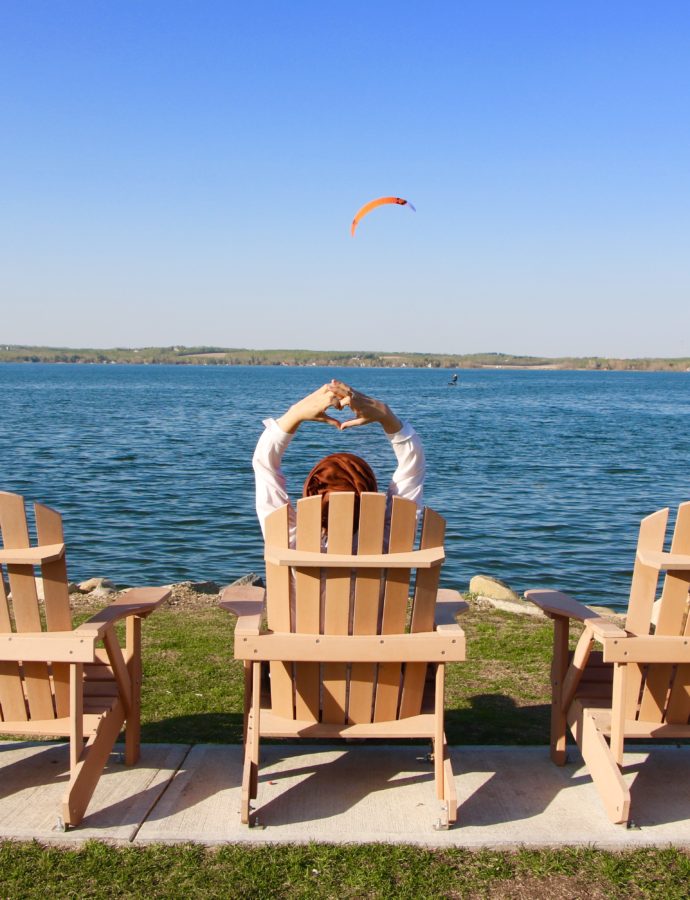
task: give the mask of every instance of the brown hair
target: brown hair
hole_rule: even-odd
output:
[[[322,495],[322,527],[328,528],[328,500],[330,492],[355,492],[354,525],[356,530],[359,513],[359,495],[363,492],[377,492],[377,484],[374,472],[365,460],[351,453],[341,452],[326,456],[314,466],[304,483],[303,497]]]

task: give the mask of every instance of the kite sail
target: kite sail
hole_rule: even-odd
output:
[[[352,222],[351,229],[351,235],[354,236],[357,226],[363,217],[377,207],[388,204],[395,204],[403,206],[407,205],[414,213],[416,211],[414,206],[407,200],[397,197],[381,197],[367,203],[358,210]]]

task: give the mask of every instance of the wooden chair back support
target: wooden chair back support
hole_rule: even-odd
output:
[[[369,635],[432,631],[440,569],[438,565],[417,570],[412,605],[409,601],[413,575],[412,568],[358,568],[355,559],[347,568],[310,566],[295,568],[293,578],[289,567],[267,561],[267,620],[270,631],[334,635]],[[343,724],[365,724],[419,715],[427,669],[427,663],[355,663],[271,662],[271,705],[276,714],[301,721]],[[377,493],[361,494],[358,523],[354,522],[354,493],[334,493],[330,496],[326,555],[335,554],[350,556],[407,553],[414,549],[417,526],[417,504],[401,498],[393,498],[386,543],[386,495]],[[321,498],[317,496],[297,501],[295,550],[322,553]],[[271,513],[266,522],[266,548],[289,548],[289,506]],[[423,516],[419,550],[443,547],[445,521],[429,508]]]
[[[32,549],[23,497],[0,491],[0,528],[3,544],[0,558],[0,633],[55,631],[70,631],[72,627],[61,516],[57,512],[39,504],[34,504],[37,545]],[[69,715],[69,663],[57,663],[0,661],[0,710],[3,721],[23,721],[63,717]],[[36,585],[36,572],[42,577],[44,600],[42,616]],[[9,598],[6,584],[12,594]]]
[[[668,636],[690,636],[690,619],[688,612],[690,581],[690,569],[666,570],[660,595],[657,601],[660,568],[654,562],[663,551],[668,519],[668,509],[663,509],[643,519],[640,529],[626,625],[627,632],[640,636],[652,634]],[[686,724],[690,716],[690,664],[655,663],[647,665],[627,664],[625,699],[625,718],[659,723]],[[671,554],[690,555],[690,501],[679,507],[670,550]]]

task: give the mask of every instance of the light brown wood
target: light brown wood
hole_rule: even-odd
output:
[[[367,723],[348,725],[340,725],[336,723],[316,723],[283,718],[266,709],[262,709],[262,732],[264,736],[275,738],[355,739],[366,738],[375,738],[392,740],[403,739],[432,739],[435,734],[435,717],[433,713],[427,713],[405,719],[399,719],[383,723]]]
[[[638,551],[637,558],[646,567],[653,568],[660,571],[679,572],[690,572],[690,554],[686,553],[666,553],[659,551],[647,550],[643,549]]]
[[[67,631],[72,629],[72,621],[70,608],[66,560],[64,550],[64,536],[61,517],[59,513],[43,505],[36,503],[34,507],[38,543],[43,545],[62,544],[63,552],[56,560],[45,560],[41,566],[46,627],[50,631]],[[67,663],[53,662],[51,669],[56,716],[60,717],[69,714],[70,671]]]
[[[267,589],[266,610],[268,627],[274,631],[287,632],[291,631],[290,612],[291,589],[289,569],[266,562],[266,579]],[[272,661],[270,665],[270,675],[272,706],[278,714],[292,718],[294,714],[293,678],[292,666],[285,663]],[[282,549],[287,548],[289,544],[289,520],[290,506],[286,505],[270,514],[265,521],[265,545]]]
[[[465,659],[465,636],[454,617],[467,606],[455,591],[438,591],[438,564],[443,558],[443,519],[427,512],[419,552],[413,549],[418,514],[415,504],[400,498],[393,499],[388,544],[384,552],[386,497],[380,494],[361,494],[359,522],[353,522],[354,494],[332,493],[329,497],[329,517],[325,552],[321,526],[321,498],[305,498],[296,503],[294,552],[289,546],[290,511],[287,506],[269,516],[266,523],[267,629],[258,633],[257,610],[243,609],[246,626],[238,622],[234,646],[235,656],[256,672],[263,660],[272,666],[269,705],[260,706],[259,681],[245,678],[245,765],[243,773],[241,810],[242,822],[251,822],[250,798],[256,795],[258,756],[252,749],[260,737],[329,739],[336,738],[423,738],[432,740],[436,752],[435,775],[438,797],[445,803],[451,823],[457,816],[457,797],[443,729],[445,663]],[[438,664],[422,707],[435,712],[419,712],[425,673],[429,664]],[[411,684],[406,706],[401,699],[403,663]],[[411,569],[416,567],[417,581],[412,610],[408,609]],[[272,672],[287,672],[286,686],[278,685]],[[238,602],[221,601],[225,609],[233,610]],[[416,684],[412,684],[419,671],[419,698]],[[321,683],[311,677],[321,671]]]
[[[690,663],[690,637],[682,636],[678,637],[662,635],[658,636],[637,637],[632,635],[621,640],[616,639],[604,641],[604,662],[653,663]]]
[[[440,568],[418,570],[414,594],[410,628],[411,633],[430,631],[434,628]],[[427,667],[423,664],[409,663],[405,666],[400,707],[400,717],[415,715],[420,713]],[[445,533],[445,520],[428,507],[424,512],[420,545],[422,550],[443,548]]]
[[[386,578],[383,601],[383,617],[381,627],[381,634],[401,634],[405,629],[411,573],[409,569],[388,569]],[[379,664],[374,710],[374,722],[396,719],[401,690],[401,667],[399,663],[383,663]],[[394,496],[392,504],[389,544],[389,553],[409,553],[413,546],[417,521],[417,513],[416,504]]]
[[[166,588],[132,589],[78,628],[72,631],[62,523],[58,512],[36,503],[35,512],[38,547],[30,547],[24,498],[0,492],[0,526],[4,546],[2,552],[12,592],[11,606],[0,577],[0,700],[3,716],[0,733],[47,737],[66,736],[70,738],[70,782],[63,801],[64,823],[75,826],[81,820],[127,713],[126,762],[134,762],[139,753],[140,620],[150,614],[171,592]],[[116,639],[114,623],[126,618],[127,649],[123,653]],[[44,632],[36,587],[36,569],[39,565],[44,596],[45,626]],[[95,646],[102,638],[105,649]]]
[[[630,811],[630,793],[607,743],[590,710],[579,706],[578,702],[574,701],[569,714],[569,719],[579,747],[606,811],[611,821],[615,823],[627,823]]]
[[[355,587],[353,617],[353,635],[374,635],[377,631],[381,599],[381,579],[383,570],[379,568],[367,569],[357,572]],[[358,555],[376,555],[382,552],[384,535],[386,500],[385,495],[374,493],[363,493],[360,497],[360,516],[358,534]],[[372,721],[376,668],[374,664],[353,662],[351,667],[348,724],[364,724]]]
[[[689,578],[670,572],[666,575],[655,634],[683,634],[690,637],[690,616],[687,611],[690,598],[688,592]],[[670,686],[665,715],[666,721],[670,723],[687,723],[690,716],[690,665],[679,665],[671,669]],[[684,502],[679,508],[671,548],[671,554],[686,554],[690,552],[690,502]],[[651,681],[648,674],[648,684],[651,684],[650,693],[660,683],[655,700],[661,696],[666,678],[669,674],[668,667],[658,667],[662,670],[659,676],[653,669]],[[651,718],[643,696],[643,703],[640,710],[640,718]]]
[[[465,652],[465,638],[463,630],[456,626],[456,630],[448,634],[437,631],[425,633],[366,636],[314,635],[267,633],[254,637],[244,637],[235,643],[235,654],[237,659],[294,661],[304,662],[328,659],[333,662],[370,662],[378,660],[384,665],[406,662],[444,662],[463,661]]]
[[[282,567],[355,568],[362,569],[369,568],[406,569],[414,568],[423,569],[434,568],[441,565],[445,558],[443,551],[438,548],[406,552],[399,552],[388,554],[375,554],[358,556],[348,553],[333,554],[324,559],[320,553],[271,547],[266,547],[265,562]]]
[[[444,724],[445,682],[445,667],[442,663],[436,666],[435,683],[434,748],[434,763],[437,798],[442,801],[445,797],[444,778],[444,759],[445,747]]]
[[[63,543],[60,543],[52,545],[0,550],[0,564],[32,565],[30,566],[38,565],[61,559],[63,557],[65,548]]]
[[[347,636],[349,632],[351,572],[349,568],[328,569],[325,592],[324,635]],[[354,493],[333,493],[329,500],[328,539],[327,556],[336,556],[351,553],[353,537]],[[347,669],[344,664],[333,662],[327,656],[328,661],[323,663],[323,694],[322,721],[345,724],[346,720]]]
[[[124,721],[124,712],[120,703],[116,702],[112,710],[103,714],[99,719],[97,729],[89,738],[76,766],[72,769],[69,784],[62,803],[64,820],[66,825],[77,825],[83,817]]]
[[[7,564],[6,568],[11,592],[16,632],[42,632],[34,572],[30,564]],[[28,702],[31,717],[45,719],[55,715],[47,665],[29,656],[23,666],[24,691]],[[29,536],[23,497],[3,492],[0,496],[0,527],[5,551],[10,551],[29,548]],[[5,659],[18,658],[10,656]]]
[[[563,704],[564,684],[568,668],[568,657],[569,633],[568,620],[562,616],[555,616],[554,620],[553,651],[551,670],[552,702],[550,737],[550,745],[551,759],[556,765],[563,766],[566,761],[566,734],[567,726],[566,711]]]
[[[2,660],[0,658],[0,708],[3,719],[17,722],[26,721],[28,717],[21,676],[18,662]],[[10,616],[3,575],[0,568],[0,635],[12,632]]]
[[[0,634],[0,659],[23,661],[25,673],[29,665],[37,666],[42,665],[45,670],[45,677],[49,688],[47,662],[93,662],[97,634],[75,631],[73,632],[49,632]],[[45,705],[46,715],[37,714],[37,718],[48,718],[52,709],[52,701]]]
[[[297,568],[295,572],[295,620],[294,631],[307,634],[319,634],[321,630],[321,579],[319,570]],[[295,717],[301,720],[318,721],[320,713],[320,662],[295,663],[294,670],[295,694]],[[296,538],[298,551],[319,552],[321,547],[322,523],[322,508],[320,495],[298,500],[296,518],[297,527]]]
[[[687,614],[690,573],[681,562],[690,555],[690,502],[679,508],[670,554],[663,551],[669,511],[665,508],[641,520],[625,630],[606,625],[591,611],[584,613],[571,599],[551,591],[530,591],[525,595],[553,617],[555,626],[553,667],[552,756],[560,764],[565,758],[565,736],[562,720],[565,715],[610,818],[615,822],[627,822],[630,810],[630,795],[621,774],[625,738],[690,738],[690,619]],[[567,657],[568,618],[583,620],[586,625],[565,678],[559,676]],[[659,573],[665,567],[666,573],[660,599],[656,600]],[[603,652],[590,652],[595,638],[603,645]]]
[[[83,715],[84,711],[83,697],[84,675],[83,664],[78,663],[69,666],[70,681],[69,686],[70,694],[69,698],[71,715],[70,716],[70,766],[71,772],[75,770],[83,749],[84,731]]]

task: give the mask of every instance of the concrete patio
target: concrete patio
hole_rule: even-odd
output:
[[[54,830],[68,771],[67,744],[57,743],[1,743],[0,837],[75,844],[94,838],[122,844],[197,842],[210,845],[228,842],[398,842],[440,847],[495,848],[589,845],[611,849],[656,845],[690,846],[690,747],[639,747],[625,754],[625,776],[632,784],[634,829],[613,825],[607,820],[593,785],[573,747],[573,761],[560,770],[550,762],[547,747],[453,747],[452,754],[459,801],[459,822],[449,830],[433,830],[441,808],[434,795],[432,769],[421,746],[346,745],[322,747],[273,744],[263,748],[258,801],[259,826],[249,829],[240,823],[239,808],[242,750],[239,745],[144,744],[140,764],[127,768],[113,754],[81,826],[64,833]]]

